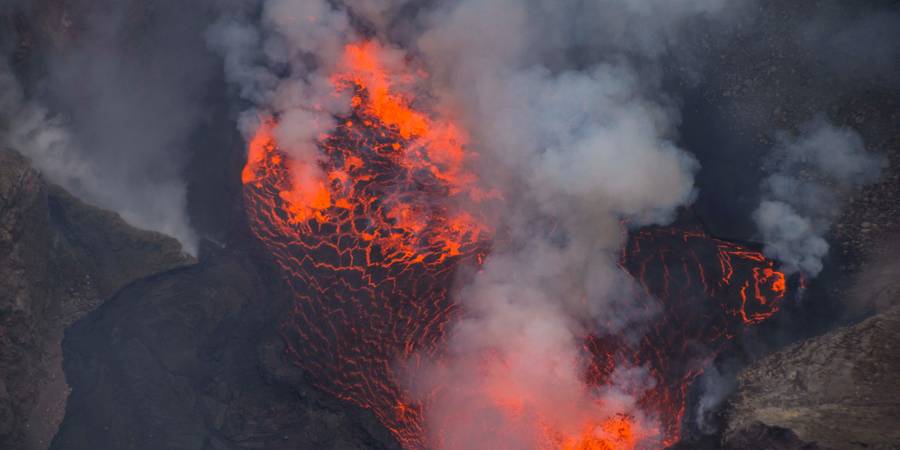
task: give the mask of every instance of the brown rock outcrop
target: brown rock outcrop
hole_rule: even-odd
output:
[[[825,335],[796,344],[769,356],[747,368],[739,378],[739,388],[731,403],[730,421],[725,441],[757,422],[790,430],[805,442],[814,442],[822,447],[834,449],[900,449],[900,351],[900,306],[896,306],[858,324],[833,331]]]

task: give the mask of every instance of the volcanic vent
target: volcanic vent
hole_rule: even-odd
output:
[[[427,75],[408,66],[405,73],[392,73],[380,62],[380,47],[371,41],[346,45],[340,68],[329,78],[336,96],[349,97],[350,113],[336,118],[337,127],[318,137],[318,155],[314,162],[293,160],[281,150],[273,132],[280,117],[263,118],[249,145],[248,160],[243,173],[245,203],[253,231],[269,251],[295,294],[294,307],[280,328],[292,359],[324,390],[372,411],[406,448],[447,445],[429,438],[423,416],[429,402],[412,399],[402,388],[398,367],[415,368],[422,358],[439,360],[449,324],[460,311],[449,290],[458,266],[478,266],[489,253],[495,232],[478,213],[504,198],[501,192],[481,189],[476,175],[467,168],[478,157],[467,146],[467,133],[450,120],[417,110],[415,99],[397,87],[398,82],[418,83]],[[687,387],[723,345],[747,326],[759,323],[777,312],[788,291],[785,275],[758,251],[705,235],[702,231],[649,226],[632,233],[618,263],[645,290],[651,323],[641,340],[597,333],[583,335],[584,383],[589,388],[603,388],[620,365],[647,369],[653,386],[639,394],[639,405],[658,425],[650,428],[636,423],[626,411],[574,426],[578,433],[555,429],[537,415],[530,419],[541,430],[543,447],[575,449],[644,449],[648,436],[663,446],[679,440]],[[497,409],[516,416],[523,406],[497,396]]]

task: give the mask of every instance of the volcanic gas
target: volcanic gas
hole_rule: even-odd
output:
[[[440,361],[442,343],[460,307],[449,289],[459,266],[477,267],[490,251],[495,232],[480,213],[494,202],[503,202],[503,193],[483,188],[471,167],[479,156],[469,148],[468,135],[452,118],[428,112],[427,99],[416,97],[417,87],[428,75],[408,60],[400,71],[383,63],[383,49],[373,41],[346,45],[342,59],[330,79],[335,95],[348,97],[350,113],[336,118],[337,127],[319,136],[315,160],[293,160],[275,138],[282,117],[263,118],[251,141],[243,176],[245,205],[253,232],[271,254],[295,296],[292,310],[280,328],[291,358],[322,390],[372,411],[406,449],[443,446],[427,437],[423,416],[428,402],[417,402],[401,388],[398,365],[415,367],[423,357]],[[645,437],[653,437],[664,445],[676,442],[680,436],[688,387],[727,340],[776,313],[788,293],[785,275],[758,251],[693,230],[653,227],[633,231],[619,263],[659,305],[645,335],[639,341],[598,333],[583,336],[584,395],[609,383],[617,366],[641,367],[649,373],[654,385],[639,396],[639,405],[659,426],[651,430],[624,412],[561,428],[547,420],[554,411],[535,411],[521,398],[505,396],[501,388],[489,394],[499,410],[540,432],[542,449],[646,449]]]

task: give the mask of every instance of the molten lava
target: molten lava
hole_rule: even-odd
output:
[[[562,450],[631,450],[635,448],[641,437],[632,419],[626,416],[616,416],[606,420],[599,424],[586,424],[579,436],[565,438],[550,448],[558,448]]]
[[[703,367],[716,356],[723,344],[738,334],[743,327],[761,322],[775,314],[779,310],[787,292],[785,274],[774,269],[774,262],[765,258],[762,254],[733,243],[713,238],[701,232],[652,227],[633,233],[619,264],[634,276],[649,296],[661,301],[662,311],[638,343],[631,343],[616,336],[589,336],[585,346],[593,357],[588,376],[592,384],[603,385],[617,365],[627,361],[628,365],[645,367],[650,370],[657,384],[640,399],[642,409],[656,414],[663,427],[663,445],[673,444],[680,439],[680,429],[685,410],[685,395],[690,382],[702,373]]]
[[[488,196],[475,187],[475,178],[464,167],[473,156],[465,150],[466,135],[450,122],[435,120],[412,108],[410,99],[394,91],[393,80],[400,79],[380,65],[378,45],[367,43],[347,46],[341,72],[331,77],[336,91],[351,92],[352,114],[341,118],[335,130],[319,139],[320,160],[314,161],[291,161],[274,140],[275,122],[263,123],[250,141],[248,159],[242,175],[251,228],[275,258],[297,298],[293,312],[281,329],[296,363],[308,371],[323,389],[373,411],[407,448],[421,443],[420,412],[397,388],[394,363],[434,350],[455,307],[446,292],[458,261],[483,255],[485,229],[473,216],[454,207],[456,201],[476,202]],[[296,165],[317,165],[299,172]]]
[[[372,411],[406,448],[425,447],[421,410],[398,387],[395,363],[437,356],[446,328],[457,308],[447,292],[456,267],[468,261],[477,265],[486,253],[491,232],[475,214],[457,207],[461,204],[476,205],[500,195],[478,189],[478,180],[468,168],[477,156],[467,149],[467,134],[450,120],[436,118],[418,109],[412,95],[418,76],[408,67],[390,70],[382,63],[384,50],[372,42],[346,46],[340,69],[331,78],[335,92],[350,94],[350,113],[317,142],[319,157],[312,161],[295,160],[275,139],[279,118],[264,122],[249,143],[248,158],[242,174],[244,197],[251,228],[280,268],[295,296],[293,309],[280,328],[292,358],[324,390]],[[648,367],[657,384],[641,398],[641,406],[661,420],[665,444],[678,441],[685,404],[685,389],[723,342],[740,332],[741,327],[761,322],[776,312],[787,291],[784,275],[759,253],[700,234],[652,227],[633,235],[621,263],[653,297],[660,299],[664,309],[643,340],[636,344],[613,336],[587,336],[584,350],[589,361],[585,384],[602,387],[618,364]],[[642,439],[655,431],[642,429],[630,416],[620,415],[573,426],[574,434],[545,429],[545,448],[580,450],[637,449]],[[517,399],[498,396],[496,401],[514,415]]]

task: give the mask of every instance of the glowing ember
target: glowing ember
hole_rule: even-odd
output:
[[[411,94],[418,79],[408,67],[395,74],[382,65],[383,51],[375,42],[347,46],[339,71],[330,78],[336,92],[349,93],[351,114],[339,118],[337,127],[318,141],[319,158],[314,161],[294,161],[281,151],[274,137],[279,120],[263,123],[249,143],[248,160],[242,174],[245,201],[251,227],[283,272],[297,299],[281,330],[294,362],[306,370],[320,388],[372,411],[406,448],[424,447],[421,411],[398,387],[394,364],[436,354],[456,307],[447,293],[455,268],[465,262],[481,263],[490,232],[478,218],[453,206],[461,203],[476,204],[499,195],[478,190],[476,177],[466,168],[476,156],[466,149],[467,135],[450,120],[438,119],[415,108]],[[657,384],[642,397],[640,406],[661,421],[663,430],[646,430],[630,416],[598,417],[592,423],[557,425],[536,415],[525,421],[542,435],[547,449],[596,450],[637,448],[646,437],[662,434],[664,445],[678,441],[687,387],[721,344],[746,326],[765,320],[778,310],[787,290],[785,277],[760,253],[698,233],[649,228],[632,237],[621,263],[644,286],[648,294],[663,301],[663,311],[640,343],[631,343],[614,336],[587,336],[584,348],[589,364],[585,387],[605,385],[618,363],[647,367]],[[504,395],[501,388],[491,400],[510,415],[524,415],[526,399]]]

